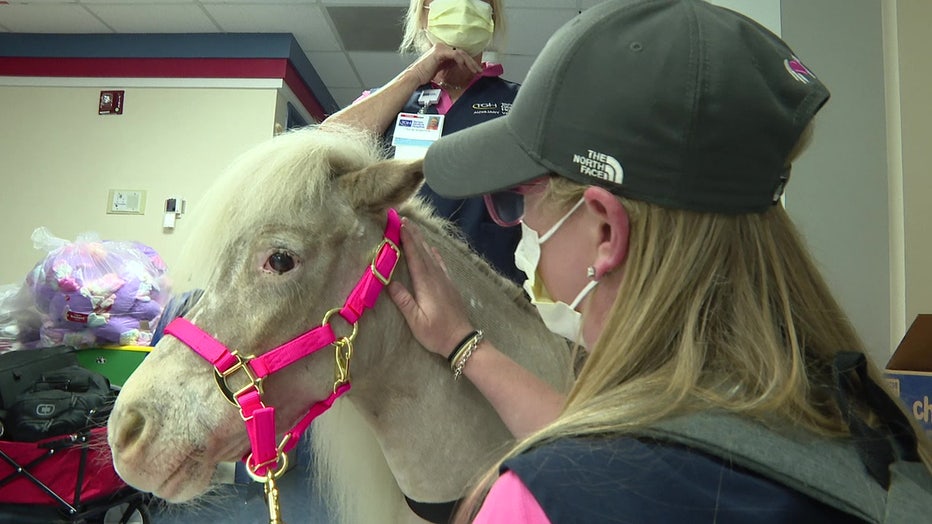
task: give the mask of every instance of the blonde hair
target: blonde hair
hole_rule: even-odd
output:
[[[601,334],[584,365],[558,419],[515,446],[482,480],[458,515],[457,522],[474,515],[505,460],[547,442],[566,437],[602,434],[625,434],[673,416],[713,409],[724,410],[768,424],[790,424],[830,438],[849,434],[833,396],[832,363],[837,351],[864,351],[861,342],[821,276],[791,220],[780,204],[761,214],[727,215],[677,210],[619,197],[629,216],[630,230],[628,253],[623,278]],[[579,200],[584,187],[556,175],[551,178],[549,200],[562,208]],[[913,420],[925,466],[932,471],[929,441]],[[879,385],[885,383],[878,369],[870,364],[870,374]],[[875,418],[863,409],[861,415],[870,422]]]
[[[404,31],[402,41],[399,47],[399,53],[414,53],[421,54],[433,47],[426,35],[426,10],[424,6],[425,0],[411,0],[403,22]],[[504,45],[505,30],[504,9],[504,0],[488,0],[487,3],[491,4],[494,27],[494,34],[492,42],[487,50],[496,50],[501,51]]]

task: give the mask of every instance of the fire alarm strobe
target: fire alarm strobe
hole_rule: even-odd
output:
[[[99,115],[116,114],[122,114],[123,110],[124,91],[120,90],[118,91],[112,90],[114,91],[101,91],[99,101]]]

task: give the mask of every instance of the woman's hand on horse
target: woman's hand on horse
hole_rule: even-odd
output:
[[[473,328],[468,318],[463,300],[448,274],[442,258],[435,248],[428,245],[415,225],[405,219],[401,232],[402,246],[411,280],[411,291],[395,279],[388,287],[389,295],[401,312],[418,342],[431,352],[446,357]]]

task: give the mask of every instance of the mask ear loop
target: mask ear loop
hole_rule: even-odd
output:
[[[571,309],[575,310],[582,301],[591,291],[599,282],[598,280],[591,280],[579,293],[572,303],[569,305]]]
[[[585,197],[579,199],[575,205],[545,233],[538,238],[538,243],[542,244],[552,236],[567,219],[585,202]]]

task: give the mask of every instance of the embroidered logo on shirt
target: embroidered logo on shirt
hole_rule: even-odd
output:
[[[619,162],[612,156],[588,149],[586,155],[574,154],[572,161],[579,166],[579,172],[584,175],[591,177],[609,181],[618,184],[622,184],[623,180],[623,170]]]
[[[502,114],[502,111],[499,110],[499,104],[494,102],[479,102],[472,105],[472,109],[474,110],[474,114]]]

